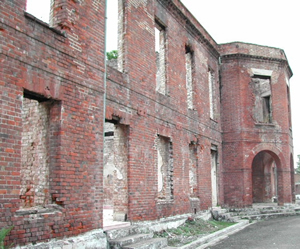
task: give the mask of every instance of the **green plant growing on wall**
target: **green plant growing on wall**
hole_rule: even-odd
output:
[[[111,51],[106,53],[107,59],[108,60],[117,59],[118,57],[118,51],[117,50],[113,50]]]
[[[4,247],[4,242],[5,238],[10,232],[13,228],[13,226],[12,226],[8,228],[2,228],[0,232],[0,249],[5,249],[10,247],[11,245],[7,247],[5,245]]]

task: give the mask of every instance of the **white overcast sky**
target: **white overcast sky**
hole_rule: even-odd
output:
[[[182,0],[182,2],[198,20],[200,23],[209,33],[217,43],[225,43],[238,41],[280,48],[284,50],[287,56],[290,65],[294,74],[290,81],[292,109],[293,134],[294,142],[294,162],[296,166],[296,155],[300,155],[300,117],[297,110],[300,106],[300,61],[300,30],[300,18],[298,1],[292,0],[279,1],[279,0],[251,0],[246,1],[236,0]],[[49,18],[50,0],[27,0],[27,11],[46,22],[48,22]],[[107,37],[114,37],[117,33],[116,26],[109,21],[117,20],[117,11],[113,13],[108,13],[108,31],[110,31]],[[117,38],[107,41],[107,51],[117,49]],[[116,0],[108,0],[109,9],[117,10]]]

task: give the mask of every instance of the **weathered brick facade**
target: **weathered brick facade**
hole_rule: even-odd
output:
[[[268,202],[278,198],[279,205],[294,201],[293,158],[288,81],[292,74],[283,50],[243,43],[218,44],[179,1],[146,0],[142,1],[119,0],[119,47],[118,70],[105,64],[105,0],[52,0],[50,25],[43,23],[26,12],[26,0],[3,0],[0,6],[1,60],[0,75],[1,112],[0,119],[0,227],[15,225],[8,240],[20,245],[73,236],[95,229],[103,229],[103,208],[111,205],[122,220],[135,221],[154,220],[164,217],[187,213],[196,213],[213,205],[236,206],[240,207],[251,206],[253,202]],[[159,49],[155,48],[156,33],[159,33]]]
[[[294,189],[294,168],[292,160],[292,143],[289,95],[289,79],[292,74],[286,60],[283,50],[249,44],[233,43],[221,45],[222,71],[221,97],[222,113],[223,145],[223,167],[224,193],[225,203],[231,206],[243,206],[251,205],[254,200],[252,200],[254,191],[264,189],[265,193],[260,195],[270,196],[265,189],[272,187],[261,184],[267,180],[262,180],[260,185],[255,185],[252,178],[258,173],[253,169],[261,170],[261,178],[267,178],[270,173],[270,167],[275,163],[277,178],[277,190],[274,190],[273,196],[278,196],[278,203],[292,202]],[[268,98],[270,109],[266,119],[262,118],[264,112],[258,113],[258,108],[263,109],[263,105],[257,100]],[[258,202],[263,202],[264,198],[260,197]],[[259,87],[260,82],[265,82]],[[255,166],[261,163],[260,167]],[[258,91],[258,87],[263,89]]]

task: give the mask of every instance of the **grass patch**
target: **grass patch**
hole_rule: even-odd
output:
[[[168,246],[178,247],[192,242],[199,238],[203,237],[203,236],[225,228],[235,224],[235,223],[226,222],[222,221],[214,221],[216,220],[207,221],[200,219],[191,219],[189,218],[184,224],[176,228],[165,230],[160,231],[155,233],[155,237],[160,237],[168,239]]]

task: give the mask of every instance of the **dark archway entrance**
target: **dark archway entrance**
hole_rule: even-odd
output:
[[[277,176],[277,166],[276,161],[279,161],[277,156],[273,153],[268,151],[262,151],[257,154],[253,160],[252,165],[252,183],[253,203],[266,203],[277,202],[278,193],[277,186],[278,179]]]

